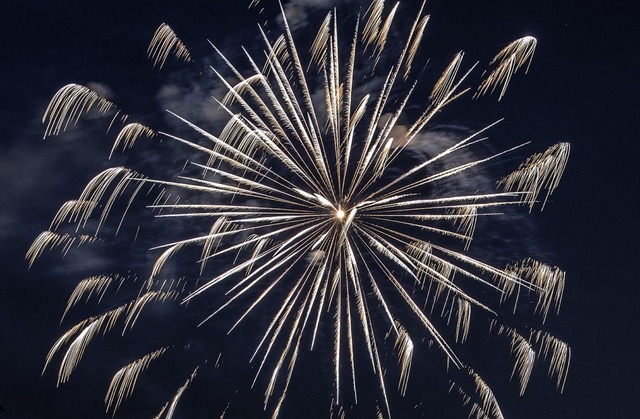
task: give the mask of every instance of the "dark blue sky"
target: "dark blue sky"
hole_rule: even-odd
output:
[[[517,78],[500,104],[484,101],[467,114],[464,108],[453,110],[467,125],[505,116],[498,138],[516,142],[533,140],[541,149],[560,140],[572,142],[572,155],[562,183],[544,212],[534,215],[550,261],[567,271],[567,285],[561,315],[552,322],[553,331],[572,346],[573,358],[564,396],[555,395],[550,382],[535,381],[536,389],[520,400],[512,390],[502,401],[513,418],[630,417],[639,410],[637,373],[640,369],[637,304],[640,293],[635,257],[639,254],[638,238],[637,103],[639,60],[635,56],[639,34],[629,6],[613,3],[566,1],[457,1],[429,0],[427,10],[432,16],[424,43],[427,55],[439,59],[464,48],[471,59],[487,59],[508,41],[530,33],[540,42],[528,76]],[[155,92],[159,84],[176,73],[154,71],[145,56],[146,45],[159,23],[168,22],[199,58],[210,54],[204,40],[209,39],[229,51],[236,42],[249,45],[255,41],[257,15],[246,9],[246,0],[197,2],[135,1],[68,1],[27,1],[5,7],[0,18],[0,43],[3,53],[0,82],[0,226],[0,400],[0,418],[93,417],[101,412],[107,363],[117,361],[117,353],[100,352],[100,357],[87,355],[86,363],[95,363],[96,370],[80,370],[65,387],[56,390],[54,372],[39,376],[48,348],[65,329],[57,325],[70,288],[87,261],[75,261],[77,270],[63,270],[58,259],[45,260],[29,271],[23,256],[34,237],[44,229],[61,203],[77,195],[90,176],[110,164],[106,162],[110,141],[100,129],[42,141],[44,128],[39,121],[49,99],[61,85],[72,82],[100,82],[110,87],[118,104],[143,120],[164,122]],[[259,405],[261,391],[254,392],[235,404]],[[93,262],[107,266],[118,256],[105,252]],[[213,393],[235,396],[212,378]],[[156,408],[146,407],[144,417],[154,415]],[[151,385],[144,396],[151,399],[155,390]]]

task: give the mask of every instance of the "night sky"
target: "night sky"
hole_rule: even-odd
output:
[[[171,129],[173,124],[162,110],[168,106],[205,124],[210,114],[192,103],[207,99],[214,82],[205,71],[213,56],[207,38],[232,57],[240,45],[257,45],[257,24],[276,15],[272,9],[261,15],[254,9],[247,10],[248,0],[224,1],[23,1],[4,7],[0,16],[0,44],[2,51],[0,90],[0,290],[0,419],[49,417],[54,418],[106,417],[102,402],[109,373],[121,365],[114,340],[105,341],[104,350],[96,340],[70,382],[56,389],[55,367],[40,377],[47,350],[67,328],[58,325],[69,292],[84,273],[110,269],[122,259],[122,253],[105,251],[88,258],[48,256],[29,269],[23,256],[34,238],[46,228],[61,203],[78,195],[91,176],[114,164],[107,161],[112,136],[104,136],[105,124],[84,122],[63,136],[42,140],[44,128],[40,121],[50,97],[63,85],[74,82],[102,87],[113,101],[139,119]],[[560,316],[552,318],[549,328],[572,347],[571,366],[564,394],[558,395],[543,373],[531,384],[536,388],[520,399],[513,385],[500,396],[507,418],[631,418],[640,411],[638,375],[640,368],[637,303],[640,292],[637,264],[638,210],[637,130],[639,61],[637,19],[628,6],[610,2],[531,0],[462,1],[428,0],[427,11],[431,17],[423,44],[425,57],[440,63],[462,48],[470,61],[489,59],[509,41],[530,34],[539,41],[529,74],[516,76],[503,101],[485,100],[454,106],[442,121],[476,128],[483,121],[506,118],[496,130],[497,143],[511,144],[532,140],[537,152],[559,141],[571,142],[571,156],[563,180],[544,211],[532,214],[536,245],[543,242],[545,260],[567,271],[567,284]],[[248,387],[239,374],[224,380],[202,374],[201,388],[180,406],[175,417],[204,417],[194,406],[199,398],[220,398],[212,415],[216,418],[230,401],[229,417],[261,417],[262,388],[238,396],[234,389]],[[181,73],[174,62],[163,71],[154,70],[145,53],[152,34],[161,22],[169,23],[190,48],[198,63]],[[150,385],[134,394],[122,417],[152,417],[165,402],[160,386]],[[176,150],[167,145],[138,162],[143,168],[163,161],[157,175],[178,171],[185,160],[168,156]],[[309,376],[309,389],[299,388],[288,417],[295,417],[321,385]],[[316,15],[325,13],[326,6],[301,6],[299,20],[316,28]],[[458,418],[462,411],[446,409],[435,399],[432,417]],[[400,417],[411,417],[413,410],[400,403]],[[170,362],[160,369],[168,375],[177,371]],[[326,410],[310,412],[308,417],[326,417]],[[331,4],[327,1],[295,1],[301,4]],[[148,266],[149,260],[140,260],[132,269]],[[201,76],[205,80],[200,87],[191,83]],[[425,381],[447,381],[443,375]],[[505,364],[504,376],[510,375],[510,363]],[[411,0],[401,2],[411,10]]]

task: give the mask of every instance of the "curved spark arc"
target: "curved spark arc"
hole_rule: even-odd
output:
[[[417,82],[402,90],[428,20],[423,1],[399,54],[380,87],[355,100],[355,74],[360,58],[371,47],[373,67],[379,66],[398,4],[383,19],[384,1],[374,0],[363,20],[358,16],[350,46],[345,53],[339,46],[337,11],[328,14],[313,43],[309,68],[305,68],[282,5],[284,34],[272,43],[261,27],[260,33],[265,45],[263,66],[243,48],[253,74],[245,75],[214,46],[215,51],[238,81],[230,83],[219,69],[212,71],[229,92],[217,103],[230,120],[218,137],[177,114],[171,114],[207,141],[209,145],[135,124],[125,126],[112,147],[130,148],[138,136],[167,138],[199,152],[209,159],[208,164],[193,163],[203,176],[183,175],[176,180],[146,179],[121,167],[98,176],[89,192],[57,214],[51,229],[59,228],[65,220],[83,228],[95,207],[106,203],[98,222],[99,231],[115,201],[124,196],[130,184],[136,185],[129,204],[145,184],[210,197],[212,204],[154,202],[148,209],[172,211],[157,218],[216,219],[209,233],[154,246],[153,250],[162,250],[137,298],[113,312],[77,325],[55,344],[46,362],[74,335],[78,335],[64,357],[60,383],[67,380],[94,334],[101,329],[110,330],[123,311],[124,329],[130,329],[150,299],[180,301],[184,307],[224,286],[225,302],[201,321],[200,325],[243,300],[249,303],[228,330],[228,334],[280,289],[287,291],[255,349],[251,361],[259,362],[253,385],[263,373],[269,376],[264,396],[265,411],[274,397],[273,418],[281,411],[304,339],[309,339],[312,350],[321,327],[333,328],[334,402],[339,405],[346,397],[344,372],[350,373],[353,398],[358,403],[356,327],[362,336],[371,368],[376,377],[387,417],[392,413],[380,348],[385,345],[371,308],[377,303],[390,331],[401,369],[399,391],[406,394],[416,332],[393,314],[400,310],[391,300],[401,300],[428,339],[443,353],[446,365],[468,372],[482,401],[473,408],[502,416],[490,389],[478,372],[467,366],[457,350],[469,331],[472,308],[494,319],[496,310],[465,291],[469,280],[498,295],[502,302],[523,292],[538,295],[536,310],[544,316],[559,309],[565,273],[533,260],[501,269],[466,254],[478,216],[498,216],[500,207],[526,204],[532,208],[541,189],[547,189],[545,200],[557,184],[568,159],[568,144],[560,143],[543,154],[535,155],[499,183],[506,191],[449,197],[425,197],[425,187],[457,175],[519,148],[525,144],[437,171],[432,168],[461,150],[486,140],[478,137],[497,123],[493,123],[391,179],[386,172],[443,107],[469,90],[463,87],[476,64],[459,76],[463,53],[456,54],[434,87],[427,106],[401,139],[388,138],[413,95]],[[549,374],[555,376],[559,387],[564,386],[570,353],[566,344],[550,335],[531,329],[529,340],[512,328],[499,328],[499,334],[511,338],[516,358],[512,373],[517,376],[523,394],[536,359],[550,360]],[[193,245],[202,246],[200,275],[207,261],[236,252],[230,268],[190,287],[162,290],[161,274],[170,257]],[[107,111],[115,105],[74,84],[54,97],[46,113],[47,134],[56,134],[96,102]],[[150,58],[163,64],[174,45],[179,58],[191,57],[172,30],[155,34]],[[158,355],[147,355],[130,364],[135,378],[114,380],[127,388],[110,389],[108,408],[118,393],[114,409],[118,408],[140,373]],[[536,42],[526,38],[503,50],[495,60],[518,60],[519,66],[529,62]],[[77,236],[47,236],[36,241],[27,255],[31,264],[46,248],[64,245],[66,250]],[[413,286],[435,288],[424,300],[443,306],[441,319],[421,307]],[[309,86],[314,62],[321,78],[324,103],[320,106],[315,102]],[[491,88],[481,86],[481,93],[501,85],[501,97],[510,75],[490,75]],[[453,338],[441,330],[445,312],[457,316]],[[464,243],[464,252],[437,243],[447,237]],[[177,393],[170,411],[193,377]],[[462,398],[472,398],[461,388]],[[321,319],[333,316],[325,325]],[[347,56],[346,68],[340,57]],[[124,180],[115,180],[123,172]]]

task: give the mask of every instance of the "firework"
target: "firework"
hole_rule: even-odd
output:
[[[492,124],[414,164],[403,158],[446,105],[466,94],[474,65],[463,71],[463,53],[456,54],[436,81],[420,111],[410,118],[409,104],[418,100],[414,64],[429,17],[421,6],[411,24],[392,32],[398,5],[388,10],[382,0],[374,0],[346,34],[339,29],[336,11],[329,13],[321,24],[308,54],[298,47],[283,10],[284,33],[272,41],[263,30],[264,58],[245,51],[247,66],[235,65],[214,47],[222,65],[212,71],[227,93],[215,101],[228,122],[217,136],[177,114],[170,113],[192,131],[190,136],[159,132],[136,121],[122,127],[111,150],[130,149],[139,138],[174,140],[202,157],[176,179],[149,178],[124,166],[105,170],[90,181],[78,199],[63,204],[48,230],[36,239],[26,255],[30,265],[47,250],[60,247],[65,252],[78,245],[99,242],[116,206],[124,213],[151,190],[161,190],[157,199],[147,206],[160,218],[210,226],[206,232],[155,245],[151,252],[160,252],[134,297],[75,324],[55,343],[46,359],[45,369],[61,354],[58,383],[67,382],[94,336],[118,328],[129,333],[143,312],[155,302],[176,303],[185,311],[198,301],[225,301],[198,320],[201,326],[216,317],[234,318],[230,331],[255,313],[268,313],[270,319],[257,336],[251,362],[256,365],[255,383],[265,379],[264,406],[275,418],[281,411],[300,356],[320,345],[331,347],[333,376],[332,412],[346,400],[358,401],[358,365],[367,365],[376,377],[380,403],[377,415],[390,418],[393,411],[385,352],[397,353],[399,394],[404,395],[411,384],[411,367],[416,346],[434,346],[434,357],[461,376],[451,383],[475,416],[502,417],[500,407],[485,379],[461,357],[471,326],[471,315],[486,318],[492,334],[509,339],[517,385],[523,394],[536,361],[545,362],[559,389],[564,386],[571,354],[567,344],[548,333],[501,316],[495,306],[512,304],[514,314],[518,300],[533,301],[542,322],[560,307],[564,283],[562,270],[528,258],[499,268],[468,254],[478,217],[498,216],[505,206],[543,206],[560,179],[569,154],[568,143],[559,143],[523,162],[517,170],[497,181],[502,191],[487,191],[458,195],[434,195],[435,187],[523,146],[518,145],[488,156],[456,164],[452,157],[483,142]],[[85,86],[67,85],[54,96],[44,116],[45,136],[57,135],[93,107],[112,116],[112,126],[130,119],[110,101]],[[527,36],[509,44],[494,59],[478,84],[475,97],[498,91],[501,99],[513,74],[530,64],[536,40]],[[177,348],[169,345],[156,347],[115,372],[105,398],[106,410],[114,413],[132,393],[138,378],[154,362]],[[98,275],[80,281],[71,295],[64,315],[80,301],[106,298],[108,290],[131,282],[127,275]],[[161,25],[147,50],[155,66],[162,67],[170,55],[192,63],[191,53],[168,25]],[[177,279],[163,273],[174,258],[198,248],[198,274]],[[171,417],[183,393],[196,380],[200,365],[195,366],[156,417]],[[400,49],[390,49],[388,39],[404,31]],[[168,200],[169,192],[181,191],[182,200]]]

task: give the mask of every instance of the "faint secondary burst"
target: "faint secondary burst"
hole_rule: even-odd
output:
[[[358,402],[358,372],[366,367],[376,377],[378,417],[392,417],[391,390],[404,395],[412,381],[410,371],[416,346],[435,347],[429,354],[455,372],[450,388],[461,395],[472,416],[503,417],[497,400],[482,373],[463,361],[472,315],[485,320],[489,333],[506,338],[511,351],[512,375],[523,395],[535,364],[541,362],[560,390],[564,386],[571,352],[566,343],[539,328],[550,313],[558,313],[563,292],[564,272],[530,258],[497,268],[468,254],[478,216],[497,216],[505,206],[542,207],[557,184],[567,162],[570,145],[561,142],[527,159],[512,173],[496,181],[501,191],[483,191],[460,196],[433,196],[434,187],[481,164],[498,159],[524,144],[476,160],[452,164],[452,155],[483,141],[492,124],[416,164],[403,158],[415,139],[425,134],[435,114],[470,90],[467,84],[476,64],[461,72],[463,53],[456,53],[425,99],[413,66],[429,18],[422,5],[411,23],[393,27],[398,4],[389,7],[377,0],[343,33],[334,10],[322,21],[309,52],[297,45],[283,10],[284,33],[274,39],[261,30],[265,54],[246,56],[241,68],[213,47],[224,67],[213,71],[228,93],[215,102],[228,121],[218,136],[173,113],[192,131],[192,138],[160,132],[136,122],[124,126],[116,137],[112,151],[131,148],[140,137],[170,139],[201,155],[203,160],[177,179],[151,179],[123,166],[107,169],[90,181],[78,199],[63,204],[49,228],[36,239],[26,255],[30,265],[52,247],[66,251],[103,240],[111,211],[125,212],[155,188],[162,192],[148,207],[159,216],[209,226],[206,234],[160,243],[152,251],[160,254],[131,300],[95,314],[71,327],[54,345],[46,359],[45,369],[59,357],[58,383],[67,382],[94,336],[118,329],[131,333],[139,316],[157,301],[177,305],[187,312],[195,302],[225,296],[221,306],[198,319],[203,324],[216,315],[234,319],[233,329],[249,316],[267,312],[270,319],[257,337],[251,362],[256,364],[254,384],[265,381],[264,408],[276,418],[283,408],[299,357],[322,344],[332,356],[333,394],[327,394],[328,416],[344,417],[346,405]],[[57,92],[44,115],[45,136],[57,135],[93,107],[113,116],[112,125],[124,124],[129,117],[103,96],[85,86],[67,85]],[[530,36],[509,43],[490,63],[475,92],[476,97],[497,91],[501,99],[512,75],[530,63],[537,42]],[[168,353],[190,349],[169,344],[152,348],[115,372],[105,398],[106,411],[114,413],[131,394],[140,375]],[[65,315],[80,301],[104,299],[131,280],[126,274],[97,275],[81,280],[69,299]],[[194,59],[170,27],[162,24],[147,51],[156,66],[162,67],[170,54],[190,63]],[[162,270],[176,256],[198,247],[199,274],[174,279]],[[183,393],[197,382],[202,363],[176,379],[175,393],[156,417],[171,417]],[[502,312],[516,312],[516,303],[523,300],[536,306],[529,314],[540,318],[526,323]],[[167,193],[183,190],[184,202],[167,200]],[[408,103],[423,102],[422,109],[411,118]],[[404,40],[390,49],[390,35]],[[397,355],[397,363],[381,355],[390,351]],[[497,310],[500,305],[511,305],[513,310]],[[397,366],[397,375],[386,374]],[[123,214],[116,227],[126,222]]]

